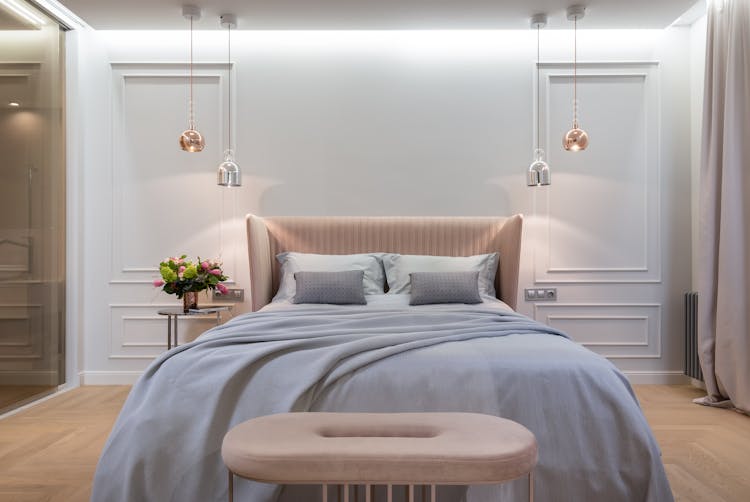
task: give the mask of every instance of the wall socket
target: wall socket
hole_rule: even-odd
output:
[[[221,301],[240,302],[244,302],[244,289],[234,288],[228,288],[227,294],[220,294],[218,290],[213,290],[213,300]]]
[[[557,301],[557,292],[556,288],[527,288],[524,290],[525,294],[525,300],[530,302],[547,301]]]

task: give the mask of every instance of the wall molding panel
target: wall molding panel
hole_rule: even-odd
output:
[[[537,303],[534,307],[535,318],[539,321],[566,332],[573,340],[610,359],[648,359],[661,357],[661,327],[662,305],[655,303],[552,303],[547,304]]]
[[[220,187],[216,187],[214,166],[220,162],[227,135],[225,111],[228,105],[226,91],[226,64],[212,63],[196,63],[194,73],[195,96],[194,103],[197,127],[206,138],[207,146],[203,152],[191,154],[180,150],[178,143],[179,135],[188,125],[188,74],[184,63],[121,62],[111,63],[113,88],[112,137],[112,201],[111,284],[150,284],[158,274],[157,262],[165,257],[152,251],[157,247],[161,250],[173,246],[173,253],[201,251],[204,257],[217,258],[222,248],[223,201]],[[236,265],[231,261],[224,263],[231,278],[235,275]],[[159,114],[153,114],[153,99],[160,101]],[[215,201],[206,210],[206,199]]]
[[[660,99],[658,62],[582,62],[578,68],[580,123],[592,138],[587,151],[572,153],[558,147],[558,138],[569,126],[573,109],[572,96],[568,95],[572,86],[572,65],[565,63],[546,63],[539,65],[543,84],[540,98],[542,122],[548,126],[540,139],[548,154],[555,178],[553,185],[538,201],[536,212],[542,219],[534,261],[534,279],[536,283],[584,284],[589,283],[661,283],[660,190]]]
[[[110,330],[108,358],[112,360],[120,359],[151,360],[157,357],[167,349],[166,335],[167,331],[167,316],[163,316],[156,313],[160,308],[174,308],[175,304],[112,304],[110,308]],[[215,326],[215,316],[197,316],[195,317],[180,317],[178,321],[178,332],[180,345],[193,340],[203,332]],[[222,320],[227,319],[226,313]]]

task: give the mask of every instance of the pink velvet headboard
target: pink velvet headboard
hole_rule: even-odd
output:
[[[250,214],[247,218],[248,247],[250,268],[252,310],[256,311],[269,303],[278,289],[280,268],[275,256],[285,251],[326,254],[349,254],[370,252],[454,256],[465,256],[495,252],[500,254],[498,271],[495,282],[498,298],[514,309],[516,308],[522,225],[522,214],[505,218],[499,217],[260,217]]]

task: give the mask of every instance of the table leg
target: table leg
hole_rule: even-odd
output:
[[[233,502],[233,475],[232,471],[228,469],[228,502]]]
[[[172,336],[172,316],[168,314],[167,318],[168,322],[167,341],[168,350],[172,349],[171,348]]]
[[[322,487],[322,502],[327,502],[328,500],[328,486],[327,484],[323,484]]]
[[[173,346],[176,347],[178,346],[178,317],[176,314],[174,317],[174,342]]]
[[[533,469],[529,474],[529,502],[533,502],[534,498],[534,486],[533,473]]]

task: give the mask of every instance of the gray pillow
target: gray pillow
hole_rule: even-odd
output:
[[[347,271],[299,271],[294,274],[296,285],[296,293],[291,302],[297,304],[303,303],[324,304],[366,304],[363,282],[364,270],[349,270]]]
[[[478,304],[482,301],[479,292],[479,271],[456,271],[454,272],[414,272],[410,274],[411,290],[410,305],[416,305],[450,303]]]

